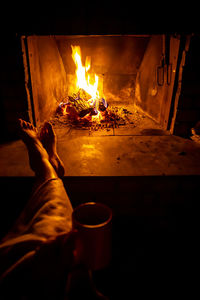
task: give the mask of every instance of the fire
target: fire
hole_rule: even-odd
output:
[[[107,102],[103,95],[103,79],[96,74],[90,71],[91,69],[91,57],[87,56],[85,61],[85,65],[82,64],[81,51],[80,46],[75,46],[71,45],[72,51],[72,57],[74,62],[76,66],[76,78],[75,87],[73,84],[71,88],[72,93],[65,98],[59,105],[58,112],[63,115],[67,115],[67,116],[71,122],[83,121],[84,122],[92,122],[99,123],[105,119],[105,112],[108,106]]]
[[[98,85],[99,81],[99,77],[95,74],[94,75],[94,80],[92,80],[91,76],[88,71],[90,70],[91,66],[91,57],[88,56],[86,57],[85,66],[82,65],[81,52],[80,46],[75,46],[71,45],[72,51],[72,57],[76,66],[76,81],[77,79],[76,85],[79,90],[80,88],[84,90],[90,95],[92,99],[90,101],[93,99],[99,98]]]
[[[97,115],[93,115],[92,117],[92,121],[95,122],[101,121],[103,118],[100,112],[101,111],[98,111]]]

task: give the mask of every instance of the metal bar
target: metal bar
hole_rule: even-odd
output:
[[[25,75],[25,82],[27,95],[27,99],[29,103],[29,117],[34,126],[36,126],[36,121],[34,107],[34,103],[32,90],[31,79],[30,65],[28,49],[27,37],[26,36],[22,36],[21,38],[21,42],[23,54],[23,59]]]

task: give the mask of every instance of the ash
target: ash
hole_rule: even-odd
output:
[[[147,117],[133,106],[134,105],[114,106],[110,105],[102,114],[103,118],[102,120],[96,119],[92,119],[92,115],[87,115],[81,118],[76,115],[72,114],[68,114],[64,115],[57,111],[54,117],[50,120],[52,124],[57,127],[67,127],[75,129],[90,130],[94,131],[105,130],[105,128],[108,132],[111,128],[121,128],[119,127],[130,128],[141,127],[141,125]]]
[[[98,131],[102,129],[109,131],[113,128],[114,129],[122,127],[129,128],[141,127],[141,125],[145,123],[146,116],[133,105],[109,105],[106,100],[102,98],[91,100],[91,96],[84,91],[83,89],[79,89],[78,92],[70,96],[68,96],[59,104],[54,116],[51,120],[52,125],[63,128],[64,127],[68,127],[73,129],[77,129],[93,131]]]

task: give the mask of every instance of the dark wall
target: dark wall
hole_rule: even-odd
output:
[[[9,2],[1,4],[0,19],[2,32],[11,31],[20,33],[45,34],[54,34],[58,33],[65,34],[81,34],[94,33],[98,34],[119,33],[153,33],[174,32],[196,32],[200,31],[198,19],[199,12],[198,3],[192,4],[188,2],[180,5],[176,5],[171,1],[161,4],[151,2],[137,1],[132,2],[124,0],[123,2],[115,1],[106,1],[102,0],[97,3],[94,1],[59,1],[50,3],[43,1],[37,1],[20,4],[18,0],[11,5]]]
[[[1,59],[0,76],[0,124],[1,128],[0,141],[5,141],[17,137],[17,120],[19,117],[27,119],[28,113],[27,115],[28,106],[27,108],[26,94],[24,80],[24,73],[22,55],[20,40],[16,36],[12,35],[7,36],[3,36],[1,40],[0,55]]]
[[[182,82],[180,94],[178,104],[175,123],[174,130],[174,134],[184,137],[191,137],[191,128],[195,127],[195,126],[200,119],[200,71],[199,73],[200,67],[200,35],[196,35],[191,37],[189,50],[186,54],[185,63],[182,74]]]

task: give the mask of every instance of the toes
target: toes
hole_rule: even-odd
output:
[[[55,136],[55,134],[52,126],[51,123],[47,122],[45,122],[44,127],[51,136]]]
[[[23,126],[23,120],[22,119],[18,119],[18,124],[21,129]]]
[[[35,127],[30,123],[28,123],[28,125],[29,129],[34,130],[35,130]]]
[[[28,127],[28,123],[26,121],[22,120],[21,121],[21,128],[23,129],[27,129]]]
[[[29,128],[33,130],[35,129],[33,125],[30,123],[29,124]]]
[[[22,131],[27,129],[27,122],[23,121],[25,120],[19,119],[18,120],[19,129]]]
[[[22,130],[23,129],[28,129],[35,130],[37,133],[37,130],[32,124],[21,119],[18,119],[18,123]]]

